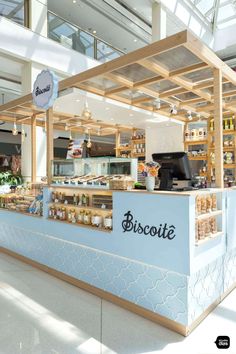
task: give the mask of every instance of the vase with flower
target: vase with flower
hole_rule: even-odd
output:
[[[139,170],[145,178],[145,183],[147,191],[153,191],[155,187],[155,178],[157,177],[159,168],[160,168],[160,164],[156,162],[152,161],[145,163],[140,163],[138,168]]]

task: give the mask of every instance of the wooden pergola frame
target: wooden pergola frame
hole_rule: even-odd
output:
[[[223,187],[222,128],[223,115],[228,115],[236,113],[236,73],[197,38],[186,30],[177,34],[154,43],[118,58],[63,80],[59,84],[59,92],[74,87],[136,107],[182,121],[187,123],[190,112],[194,120],[214,118],[215,122],[215,153],[217,157],[215,166],[216,176],[216,183],[217,187]],[[47,116],[47,125],[48,143],[47,150],[48,178],[50,183],[50,165],[53,154],[52,141],[53,137],[52,129],[65,129],[66,122],[75,123],[73,130],[80,130],[76,123],[81,117],[55,112],[51,108],[46,112],[35,107],[32,102],[32,95],[29,94],[20,98],[0,106],[0,119],[8,121],[15,120],[19,123],[31,124],[34,122],[33,126],[45,124],[42,117]],[[171,112],[170,106],[175,106],[178,113],[173,116]],[[118,129],[127,129],[132,128],[123,126]]]

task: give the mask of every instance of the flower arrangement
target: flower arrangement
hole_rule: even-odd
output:
[[[152,161],[150,162],[144,163],[140,163],[138,167],[138,171],[142,173],[143,176],[148,177],[157,177],[159,168],[161,167],[159,163],[157,162]]]

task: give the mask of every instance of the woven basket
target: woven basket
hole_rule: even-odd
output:
[[[109,183],[109,188],[115,190],[128,190],[132,189],[134,185],[134,181],[132,180],[122,179],[112,180]]]

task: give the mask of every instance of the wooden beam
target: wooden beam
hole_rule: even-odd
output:
[[[156,75],[154,76],[153,76],[149,78],[139,81],[135,82],[133,85],[134,88],[137,88],[141,86],[149,85],[153,83],[156,83],[160,81],[164,80],[166,79],[162,76],[160,75]]]
[[[171,71],[169,75],[171,77],[178,76],[193,72],[201,70],[208,67],[208,64],[204,63],[206,62],[202,62],[200,63],[185,67],[183,67],[177,70]]]
[[[222,150],[223,142],[223,116],[222,111],[223,113],[222,100],[222,73],[220,69],[214,69],[214,118],[215,130],[214,134],[215,142],[215,171],[216,183],[216,187],[220,188],[224,188],[224,182],[223,177],[224,173],[223,164],[223,148]]]
[[[127,90],[127,86],[126,86],[122,85],[124,86],[119,86],[115,88],[111,89],[105,91],[105,96],[107,96],[121,92],[125,90]]]
[[[31,181],[32,183],[36,183],[37,171],[37,161],[36,144],[37,140],[36,133],[36,117],[34,114],[31,118]]]
[[[162,92],[159,96],[161,97],[159,98],[163,98],[173,96],[175,95],[184,93],[188,92],[190,91],[188,91],[184,88],[179,87],[177,88],[176,88]]]
[[[49,108],[46,113],[46,125],[47,143],[47,171],[48,185],[50,185],[52,180],[52,169],[51,164],[54,156],[53,147],[53,108]]]
[[[137,98],[136,98],[132,100],[132,105],[138,103],[152,101],[156,99],[154,97],[146,96],[142,96]]]
[[[196,104],[199,103],[203,102],[207,102],[206,100],[198,97],[197,98],[189,99],[190,100],[185,100],[180,103],[180,107],[181,107],[187,104],[188,105]]]
[[[32,101],[32,95],[31,93],[26,95],[11,101],[5,104],[1,105],[0,106],[0,112],[6,111],[10,109],[18,106],[19,105],[23,105],[21,104],[27,103]]]

